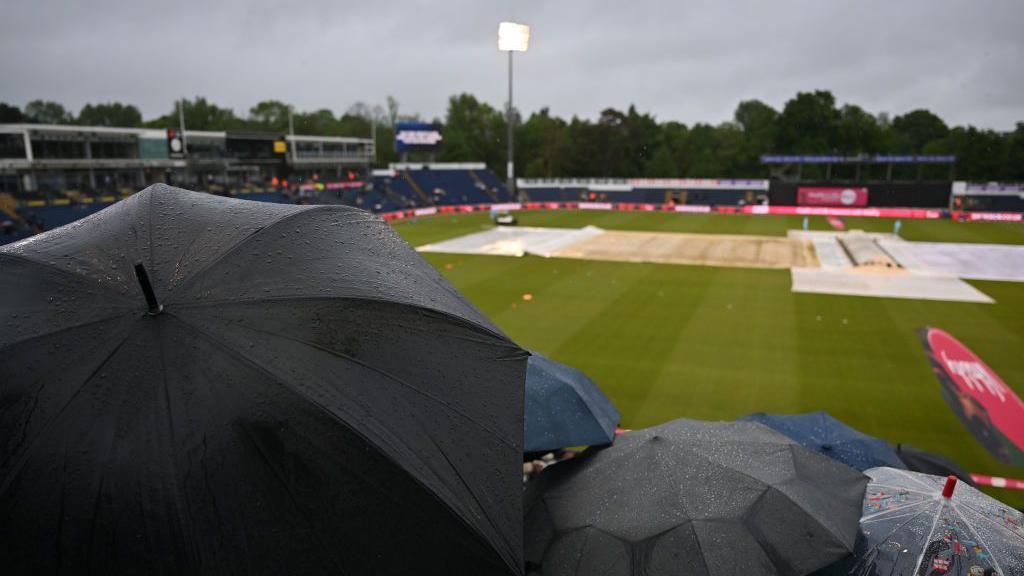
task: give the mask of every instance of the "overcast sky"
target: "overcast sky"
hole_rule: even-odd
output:
[[[607,1],[567,0],[525,1],[457,0],[414,2],[323,0],[300,1],[176,0],[0,0],[0,100],[20,105],[37,98],[57,100],[77,112],[84,103],[115,100],[137,104],[147,119],[168,111],[176,97],[202,95],[243,115],[257,101],[274,98],[292,103],[299,109],[329,108],[340,113],[356,101],[382,104],[389,93],[399,100],[402,113],[418,113],[427,118],[443,116],[448,96],[465,90],[500,108],[506,95],[506,56],[496,50],[497,22],[511,17],[532,26],[530,52],[516,55],[516,106],[528,113],[546,105],[557,115],[594,117],[606,106],[625,108],[631,103],[663,120],[720,122],[729,119],[739,100],[758,98],[778,108],[799,90],[829,89],[841,103],[857,103],[872,112],[902,113],[920,106],[933,110],[953,124],[969,124],[1005,130],[1024,118],[1024,0],[719,0]]]

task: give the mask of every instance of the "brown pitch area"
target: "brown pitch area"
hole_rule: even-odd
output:
[[[807,241],[781,237],[669,233],[663,232],[605,231],[605,233],[588,239],[556,252],[552,256],[561,257],[616,261],[761,268],[817,267],[819,263],[812,244]]]

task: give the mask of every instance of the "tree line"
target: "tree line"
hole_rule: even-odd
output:
[[[950,126],[935,113],[922,108],[892,117],[885,113],[873,114],[854,104],[838,104],[832,92],[818,91],[798,93],[778,110],[759,100],[740,101],[731,120],[717,124],[662,121],[631,106],[624,110],[607,108],[595,119],[558,117],[545,108],[523,117],[516,111],[515,145],[517,175],[527,177],[712,177],[755,178],[768,176],[769,170],[758,161],[763,154],[822,154],[955,155],[954,177],[974,181],[1024,181],[1024,122],[1017,123],[1014,131],[1002,132],[970,126]],[[434,159],[455,162],[482,161],[502,176],[506,165],[506,118],[504,110],[463,93],[450,97],[445,118],[433,120],[443,125],[444,141]],[[391,145],[396,121],[420,119],[417,115],[400,115],[398,102],[390,96],[384,106],[358,102],[339,116],[328,109],[292,112],[295,133],[368,137],[376,127],[379,166],[398,160]],[[176,104],[164,115],[145,122],[137,106],[115,102],[85,105],[76,116],[57,102],[36,100],[21,109],[0,102],[0,122],[28,122],[137,127],[176,128],[179,122]],[[285,133],[288,129],[289,105],[274,99],[257,103],[243,117],[200,96],[183,102],[186,127],[198,130],[249,130]],[[927,167],[923,177],[949,178],[948,167]],[[821,177],[822,166],[806,166],[803,177]]]

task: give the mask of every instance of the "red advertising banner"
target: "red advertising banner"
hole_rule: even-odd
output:
[[[946,332],[935,328],[923,328],[920,333],[927,356],[937,377],[942,385],[942,394],[947,403],[970,433],[997,459],[1011,465],[1024,465],[1024,403],[991,368],[963,344]]]
[[[953,218],[963,221],[979,221],[1002,222],[1019,222],[1024,221],[1024,214],[1020,213],[982,212],[955,212]]]
[[[875,208],[753,205],[735,206],[684,205],[637,203],[604,203],[550,202],[444,205],[435,207],[438,213],[471,212],[497,210],[566,210],[589,209],[628,211],[661,211],[665,212],[770,215],[783,215],[920,219],[939,219],[950,216],[939,209],[905,208]],[[953,212],[952,216],[956,221],[967,222],[999,221],[1008,222],[1024,222],[1024,214],[1016,213],[970,212]],[[410,218],[416,215],[414,210],[402,210],[378,214],[385,220]]]
[[[771,214],[817,216],[864,217],[926,219],[937,219],[942,218],[942,211],[933,209],[903,208],[844,208],[822,207],[792,206],[774,206],[755,205],[743,207],[743,213],[752,214]]]
[[[803,206],[859,207],[867,206],[868,201],[868,189],[861,187],[853,188],[831,187],[798,187],[797,192],[797,204]]]

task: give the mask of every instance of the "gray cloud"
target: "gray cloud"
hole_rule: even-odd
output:
[[[500,108],[505,97],[505,57],[495,46],[496,22],[511,17],[532,25],[531,51],[516,60],[517,106],[529,112],[548,105],[555,114],[593,117],[606,106],[625,107],[632,103],[664,120],[719,122],[729,118],[740,99],[759,98],[778,108],[798,90],[830,89],[841,102],[854,102],[873,112],[901,113],[920,106],[932,109],[952,123],[1007,129],[1024,119],[1024,4],[1018,0],[775,0],[622,2],[573,0],[502,3],[474,0],[451,0],[447,2],[210,0],[204,2],[4,0],[0,13],[0,100],[21,104],[35,98],[55,99],[76,110],[86,102],[117,100],[138,104],[147,118],[166,112],[178,96],[203,95],[242,114],[259,99],[278,98],[304,109],[327,107],[339,113],[358,100],[381,104],[389,93],[397,97],[404,111],[442,117],[448,95],[466,90]]]

